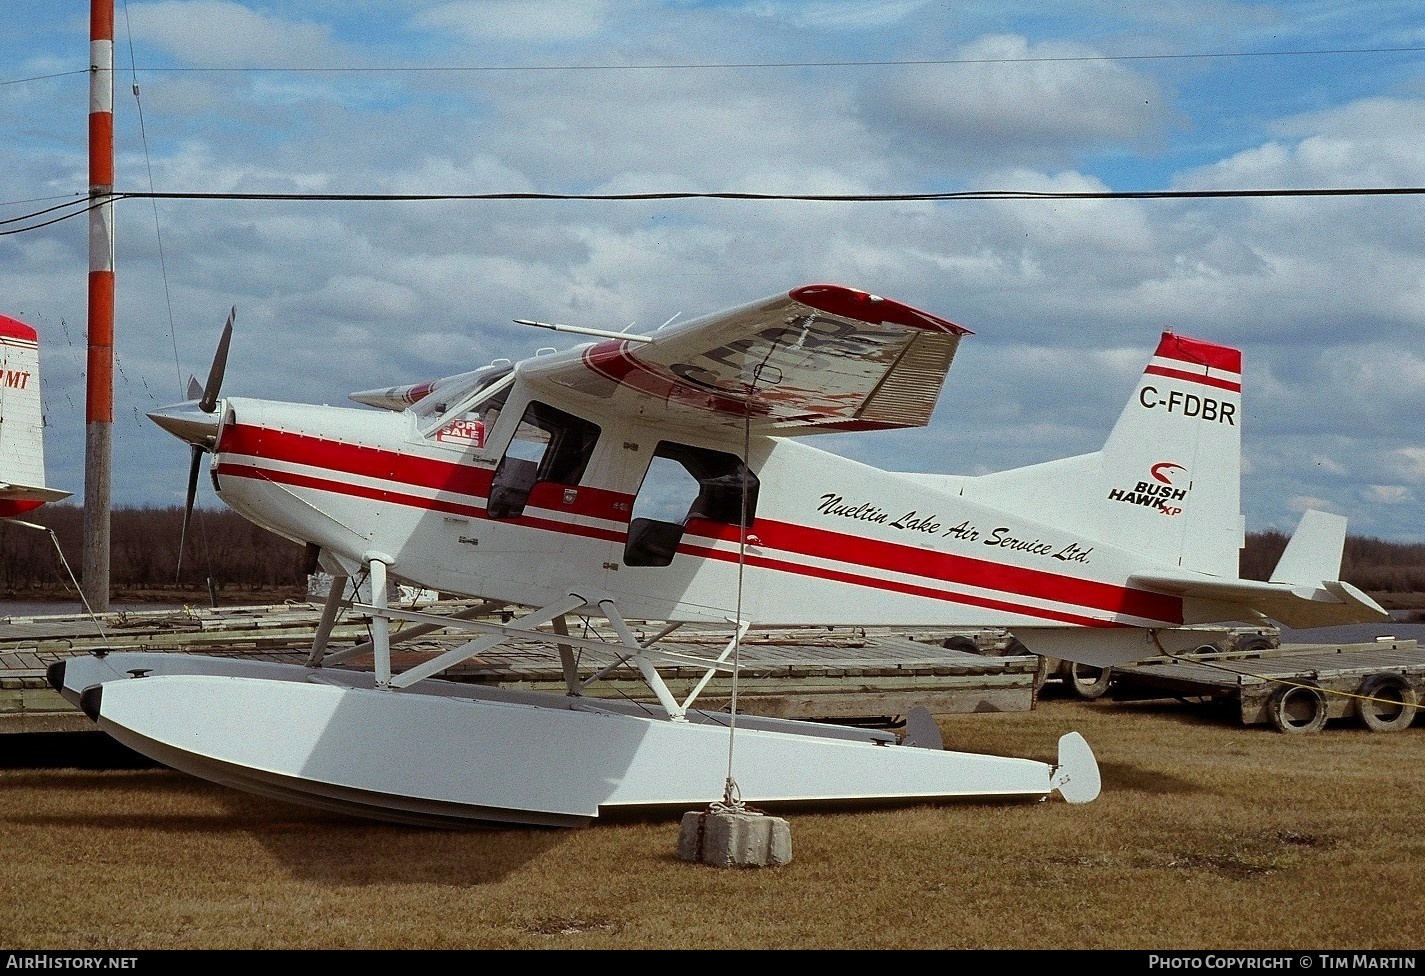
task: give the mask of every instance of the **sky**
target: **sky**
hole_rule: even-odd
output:
[[[891,469],[973,475],[1098,450],[1164,330],[1243,350],[1243,511],[1248,531],[1291,530],[1309,507],[1346,515],[1350,534],[1418,544],[1425,529],[1425,196],[1402,195],[818,202],[703,198],[638,200],[254,201],[132,198],[115,205],[116,302],[111,505],[182,505],[188,452],[144,415],[181,399],[189,374],[205,378],[227,311],[238,309],[223,393],[347,405],[349,392],[435,378],[582,339],[514,324],[520,318],[639,332],[820,281],[849,285],[908,303],[969,328],[927,429],[814,437],[814,445]],[[115,0],[115,191],[164,193],[901,195],[998,190],[1065,193],[1425,187],[1425,16],[1416,2],[1035,2],[583,0],[305,0]],[[48,482],[84,499],[88,220],[73,204],[88,194],[89,8],[69,0],[0,4],[0,310],[39,331]],[[221,507],[204,485],[197,504]]]

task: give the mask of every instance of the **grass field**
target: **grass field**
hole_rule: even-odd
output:
[[[1425,752],[1425,719],[1398,733],[1371,733],[1345,724],[1316,735],[1283,735],[1180,702],[1121,703],[1048,697],[1031,712],[940,716],[947,748],[1053,760],[1058,735],[1078,729],[1096,750],[1104,791],[1093,803],[961,804],[854,812],[774,811],[791,825],[792,862],[782,867],[724,868],[678,860],[679,814],[565,830],[434,831],[360,821],[262,799],[162,769],[0,769],[1,945],[9,949],[505,948],[510,949],[955,949],[1415,949],[1425,944],[1425,814],[1419,768]]]

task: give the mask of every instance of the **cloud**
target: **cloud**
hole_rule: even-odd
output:
[[[1313,496],[1294,496],[1287,499],[1285,505],[1288,510],[1299,515],[1308,510],[1333,511],[1333,505],[1326,499]]]
[[[1425,446],[1406,446],[1393,451],[1389,459],[1390,464],[1397,470],[1403,479],[1425,483]]]
[[[239,305],[230,392],[341,403],[349,390],[427,379],[568,340],[511,324],[516,316],[640,330],[816,281],[839,281],[912,303],[968,327],[930,429],[817,440],[868,463],[959,473],[996,470],[1098,448],[1164,328],[1244,350],[1244,508],[1249,528],[1290,523],[1307,503],[1350,515],[1352,530],[1396,538],[1422,525],[1420,431],[1425,429],[1425,256],[1420,255],[1418,197],[826,204],[716,200],[333,202],[124,201],[117,210],[116,451],[119,465],[174,453],[179,501],[185,457],[141,415],[152,402],[174,399],[175,374],[205,371],[227,308]],[[1415,184],[1425,165],[1425,81],[1406,58],[1158,59],[1123,55],[1262,48],[1275,31],[1290,31],[1296,49],[1369,46],[1343,42],[1386,31],[1378,7],[1344,17],[1270,21],[1263,12],[1215,2],[1149,10],[1013,5],[984,16],[971,4],[306,4],[164,1],[129,6],[145,112],[143,133],[121,76],[117,91],[120,184],[169,190],[411,193],[725,191],[846,194],[990,187],[1079,193],[1131,186],[1214,188]],[[9,314],[31,315],[42,328],[52,481],[82,482],[86,231],[79,219],[0,239]],[[0,146],[0,200],[84,194],[86,78],[78,76],[0,87],[0,106],[21,124]],[[28,65],[87,65],[83,17],[60,23],[18,4]],[[275,66],[460,66],[476,71],[163,72],[160,68]],[[149,473],[117,471],[117,502],[147,498]],[[739,68],[616,68],[697,63]]]
[[[1165,97],[1154,80],[1132,72],[1118,62],[1103,59],[1091,47],[1071,42],[1032,42],[1016,35],[992,35],[977,39],[954,52],[954,63],[925,65],[862,87],[863,114],[869,125],[894,134],[902,145],[939,164],[983,168],[1032,161],[1039,166],[1071,163],[1079,152],[1106,144],[1146,144],[1160,137],[1168,112]]]
[[[138,41],[153,44],[184,64],[206,67],[250,68],[254,67],[327,66],[350,63],[352,49],[334,39],[330,22],[276,16],[230,0],[161,0],[157,2],[127,5],[124,24]]]
[[[448,32],[481,44],[504,42],[554,44],[589,37],[599,32],[605,25],[611,5],[607,0],[564,0],[560,3],[541,0],[458,0],[453,2],[438,4],[413,16],[410,24],[417,29]]]
[[[1318,454],[1312,456],[1311,461],[1316,467],[1328,473],[1338,475],[1343,475],[1347,473],[1348,469],[1343,465],[1337,461],[1329,457]]]
[[[1413,493],[1408,487],[1397,485],[1370,485],[1365,492],[1366,499],[1374,504],[1393,505],[1406,504],[1415,500]]]

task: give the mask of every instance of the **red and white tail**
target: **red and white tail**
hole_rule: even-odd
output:
[[[1161,564],[1236,579],[1246,529],[1240,508],[1242,403],[1240,350],[1165,332],[1103,447],[1097,452],[968,479],[964,494],[1144,555]]]
[[[1179,567],[1231,578],[1238,577],[1240,550],[1245,541],[1245,526],[1240,507],[1242,398],[1242,364],[1239,350],[1165,332],[1141,379],[1101,452],[1104,464],[1099,486],[1108,522],[1107,539],[1128,547],[1175,556]]]
[[[43,420],[39,371],[38,336],[32,327],[0,314],[0,518],[13,518],[46,503],[68,497],[70,493],[45,487],[43,447]]]

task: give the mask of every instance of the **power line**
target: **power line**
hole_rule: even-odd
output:
[[[15,217],[0,219],[0,226],[21,221],[30,220],[54,211],[87,203],[88,196],[73,195],[65,197],[66,202],[41,210]],[[43,199],[55,199],[53,197],[37,198],[32,200],[12,201],[4,205],[8,206],[20,203],[37,202]]]
[[[843,194],[790,194],[786,193],[663,191],[614,194],[526,192],[400,194],[380,193],[252,193],[120,191],[104,198],[83,198],[22,216],[0,220],[0,225],[18,223],[67,208],[71,211],[39,223],[0,230],[0,237],[38,229],[85,213],[109,200],[118,201],[127,199],[221,201],[360,202],[517,201],[643,201],[697,199],[837,203],[1115,200],[1397,196],[1425,194],[1425,187],[1354,187],[1350,188],[1305,188],[1062,192],[1011,190],[990,190],[923,193]]]
[[[1054,56],[1032,57],[749,62],[697,62],[625,64],[501,65],[365,66],[308,67],[304,66],[187,67],[143,67],[144,72],[200,73],[424,73],[689,70],[725,70],[809,68],[837,68],[1039,63],[1054,63],[1296,57],[1425,53],[1425,47],[1375,47],[1371,48],[1340,48],[1279,51],[1207,52],[1168,54]]]
[[[988,64],[1107,62],[1189,60],[1403,54],[1425,53],[1425,47],[1403,46],[1395,47],[1333,48],[1277,51],[1199,52],[1167,54],[1096,55],[1033,57],[747,62],[684,62],[628,64],[371,66],[253,66],[223,67],[131,66],[132,70],[154,73],[465,73],[498,73],[578,71],[739,70],[762,69],[946,66]],[[88,73],[88,68],[1,81],[1,86]]]
[[[92,200],[86,196],[70,202],[19,216],[0,220],[0,226],[33,220],[59,210],[70,209],[70,212],[36,223],[31,222],[19,227],[0,229],[0,236],[7,236],[40,229],[88,212],[96,207],[103,205],[104,200]]]
[[[90,69],[86,68],[16,79],[0,80],[0,85],[9,85],[76,75],[88,75]]]
[[[508,192],[457,194],[264,193],[151,192],[126,191],[114,194],[116,199],[135,198],[212,200],[303,201],[445,201],[468,200],[561,200],[628,201],[686,199],[829,202],[915,202],[994,200],[1183,199],[1247,197],[1294,197],[1412,195],[1425,194],[1425,187],[1363,187],[1355,188],[1320,188],[1219,190],[1097,191],[1074,192],[1003,190],[960,191],[927,193],[839,194],[800,194],[727,191],[661,191],[605,194],[591,193]]]

